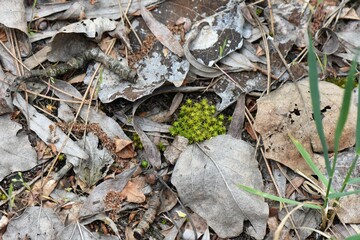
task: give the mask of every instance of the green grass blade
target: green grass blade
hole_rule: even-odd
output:
[[[356,184],[360,183],[360,178],[350,178],[348,182],[348,184]]]
[[[335,133],[335,135],[334,152],[337,153],[339,147],[340,139],[342,133],[347,119],[349,111],[352,98],[351,99],[353,89],[354,87],[354,81],[356,70],[356,64],[357,63],[353,62],[351,68],[351,69],[346,81],[344,94],[339,117],[336,128]]]
[[[357,111],[356,126],[356,138],[355,151],[357,155],[360,155],[360,105],[360,83],[358,83],[358,94],[357,105],[358,107]],[[356,70],[356,61],[360,54],[359,52],[359,50],[355,56],[355,58],[352,63],[350,72],[351,74],[353,69]]]
[[[360,234],[356,234],[358,235],[354,235],[346,238],[345,240],[359,240],[360,238]]]
[[[346,238],[345,240],[359,240],[360,238],[360,234],[356,234],[358,235],[354,235]]]
[[[347,173],[343,182],[340,192],[343,192],[345,189],[348,183],[352,173],[354,170],[356,166],[356,165],[359,155],[355,155],[355,158],[353,159],[351,164],[348,170],[347,169]]]
[[[311,169],[316,175],[322,183],[326,186],[328,186],[328,180],[320,171],[312,160],[310,155],[300,142],[290,135],[289,137],[297,149]],[[329,191],[334,192],[334,190],[332,187]]]
[[[352,99],[352,93],[354,86],[354,82],[356,70],[357,63],[353,60],[349,74],[346,81],[345,87],[342,104],[341,105],[340,114],[338,119],[336,128],[335,132],[334,147],[334,154],[332,167],[332,171],[330,176],[330,180],[334,174],[337,161],[338,151],[340,143],[340,139],[347,120]],[[353,170],[354,170],[358,157],[356,157],[352,162],[352,163],[350,167],[347,172],[346,176],[343,182],[340,192],[343,192],[345,188]]]
[[[329,199],[334,199],[334,198],[338,199],[342,197],[355,194],[359,194],[360,193],[360,189],[358,190],[357,190],[346,192],[341,192],[333,193],[329,194]]]
[[[330,175],[331,171],[331,165],[329,159],[327,142],[326,141],[322,123],[321,111],[320,106],[320,93],[318,83],[318,77],[316,57],[312,45],[312,40],[309,33],[309,41],[308,58],[309,70],[310,90],[313,112],[314,119],[317,131],[322,145],[327,173]]]
[[[279,202],[294,205],[299,205],[304,203],[292,200],[285,198],[279,197],[271,194],[265,193],[255,189],[239,184],[237,186],[241,189],[248,192],[265,198]],[[314,204],[309,203],[305,203],[304,206],[308,208],[317,209],[321,209],[321,206]]]

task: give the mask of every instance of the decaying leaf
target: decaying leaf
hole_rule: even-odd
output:
[[[56,214],[52,209],[35,206],[33,207],[26,208],[22,215],[11,220],[3,237],[4,240],[21,239],[28,239],[51,240],[55,240],[57,233],[61,231],[64,227],[64,225]]]
[[[279,44],[279,47],[283,54],[288,52],[293,44],[299,47],[303,47],[306,46],[306,40],[308,24],[308,20],[310,12],[309,8],[305,7],[306,3],[301,2],[297,2],[292,4],[278,3],[272,4],[271,9],[268,6],[265,10],[265,15],[268,19],[268,23],[273,20],[276,34],[275,39]],[[269,11],[272,11],[273,19],[270,19]]]
[[[53,122],[43,115],[37,112],[35,108],[28,104],[22,97],[18,92],[12,103],[17,107],[18,107],[27,119],[29,124],[30,129],[34,131],[39,137],[43,141],[48,144],[55,144],[57,151],[60,151],[71,156],[75,156],[82,159],[88,159],[89,157],[75,142],[70,139],[67,139],[67,135],[58,128],[57,128]],[[62,148],[63,144],[65,146]],[[66,140],[66,144],[64,144]]]
[[[96,110],[92,108],[88,109],[83,107],[80,112],[81,119],[85,119],[90,123],[95,123],[99,124],[102,129],[107,135],[110,138],[116,138],[116,137],[127,140],[130,140],[116,121],[99,110]],[[63,92],[55,90],[55,94],[61,99],[66,99],[68,100],[73,99],[72,96],[82,99],[83,97],[79,91],[74,87],[70,84],[64,81],[58,80],[54,84],[55,87],[63,91]],[[78,104],[68,103],[74,110],[77,110],[79,105]]]
[[[81,184],[83,190],[89,189],[94,185],[102,178],[105,176],[111,165],[114,161],[112,157],[110,152],[105,148],[101,149],[98,148],[99,142],[99,138],[93,134],[95,133],[89,132],[86,137],[78,142],[81,147],[90,155],[89,159],[85,161],[80,161],[79,164],[74,166],[74,170],[76,174],[76,178],[82,181],[85,184]]]
[[[141,203],[145,202],[145,198],[146,200],[144,193],[141,191],[142,189],[145,185],[145,178],[143,177],[137,177],[139,178],[135,178],[129,181],[125,187],[121,192],[119,195],[120,198],[124,198],[127,202],[140,203]]]
[[[18,134],[18,132],[21,128],[21,125],[11,120],[9,115],[0,116],[0,135],[2,136],[2,140],[0,142],[1,167],[0,170],[0,180],[1,180],[10,173],[20,171],[26,171],[36,166],[37,161],[37,155],[34,149],[31,145],[26,134]]]
[[[164,156],[171,164],[175,164],[176,161],[180,155],[188,145],[189,144],[189,140],[183,136],[177,135],[171,145],[167,147],[164,153]]]
[[[158,215],[160,213],[167,212],[174,208],[177,202],[177,194],[171,190],[167,188],[163,188],[160,192],[161,204],[159,207],[158,211]]]
[[[297,231],[300,237],[300,239],[307,239],[310,234],[314,233],[312,229],[316,229],[319,225],[321,222],[321,215],[319,211],[314,209],[306,208],[295,211],[292,215],[293,222],[295,226],[300,228]],[[281,220],[285,217],[288,212],[283,209],[282,210],[279,214],[279,219]],[[285,224],[286,228],[292,229],[293,227],[292,223],[288,220]],[[292,208],[294,207],[289,207],[289,212]],[[284,231],[286,231],[285,228]],[[305,229],[308,228],[310,229]]]
[[[121,192],[124,188],[129,180],[136,169],[136,167],[123,171],[121,174],[116,175],[114,179],[110,179],[103,182],[95,187],[92,191],[88,197],[84,202],[83,208],[80,211],[80,217],[86,218],[87,217],[99,213],[103,213],[105,210],[104,200],[107,194],[112,191],[117,192]]]
[[[155,169],[159,169],[161,165],[161,156],[160,152],[156,146],[149,138],[141,129],[138,124],[138,121],[139,117],[135,116],[133,121],[133,125],[136,132],[139,136],[140,139],[143,145],[146,155],[147,160],[150,162],[151,166],[155,168]]]
[[[112,235],[107,235],[96,232],[90,232],[89,229],[82,224],[76,223],[72,224],[70,224],[63,228],[56,237],[56,239],[61,240],[73,240],[77,239],[96,240],[100,240],[98,239],[105,240],[116,240],[120,239],[116,236]]]
[[[225,10],[208,17],[201,21],[194,24],[194,29],[191,31],[198,33],[195,39],[191,42],[190,47],[192,54],[198,62],[210,67],[222,58],[232,52],[242,47],[243,43],[243,38],[244,36],[248,37],[251,33],[250,29],[245,29],[244,27],[245,21],[242,15],[240,4],[236,3],[237,4],[229,4]],[[191,37],[191,32],[189,34]]]
[[[106,69],[103,71],[102,76],[103,81],[101,82],[98,94],[99,94],[99,99],[104,103],[108,103],[120,98],[124,98],[130,101],[134,101],[150,94],[156,89],[162,86],[167,80],[177,86],[181,86],[189,69],[189,63],[184,59],[178,57],[170,52],[166,57],[162,49],[163,47],[160,42],[156,42],[148,55],[136,63],[133,67],[137,69],[137,73],[138,77],[135,84],[127,81],[121,81],[121,78],[116,74]]]
[[[268,206],[262,198],[245,192],[239,189],[236,185],[241,184],[258,189],[263,187],[261,174],[257,166],[257,162],[254,158],[254,148],[247,143],[241,140],[235,139],[228,135],[221,135],[201,143],[188,146],[180,156],[175,166],[172,178],[172,182],[178,192],[180,199],[196,213],[206,220],[209,226],[222,238],[234,237],[245,231],[250,235],[258,239],[263,239],[266,232],[266,223],[268,215]],[[251,225],[244,229],[244,220],[250,221]]]
[[[302,143],[307,150],[316,162],[314,153],[322,153],[322,147],[319,139],[317,133],[312,115],[312,110],[309,89],[309,81],[307,78],[297,83],[302,96],[302,99],[294,83],[287,83],[275,91],[257,100],[258,109],[254,127],[261,134],[264,144],[266,157],[278,161],[294,170],[297,169],[308,174],[313,173],[290,140],[289,134]],[[334,135],[338,117],[342,101],[343,89],[331,83],[321,81],[319,84],[321,99],[321,110],[323,118],[322,121],[327,142],[330,151],[333,151],[334,145]],[[339,148],[340,150],[351,147],[355,144],[356,115],[357,111],[356,105],[352,102],[348,119],[342,134]],[[324,169],[320,161],[318,165],[320,169]]]
[[[206,221],[197,214],[196,213],[192,213],[190,217],[193,223],[197,233],[197,236],[198,238],[202,236],[208,228]],[[189,221],[184,226],[183,238],[188,240],[195,239],[195,237],[194,230]]]
[[[184,56],[184,52],[182,47],[179,42],[174,36],[168,28],[164,25],[156,20],[148,10],[143,6],[141,6],[140,11],[141,9],[141,14],[145,22],[151,31],[162,44],[174,53],[180,57]]]

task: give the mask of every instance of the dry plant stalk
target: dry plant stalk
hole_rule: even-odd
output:
[[[148,208],[146,212],[144,213],[143,217],[136,228],[134,230],[134,237],[137,239],[142,239],[143,235],[149,230],[150,226],[154,221],[159,207],[161,202],[160,199],[160,192],[156,189],[151,197],[148,202]]]

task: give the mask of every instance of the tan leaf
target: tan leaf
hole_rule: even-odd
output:
[[[136,153],[132,144],[133,142],[129,140],[116,138],[114,140],[116,149],[115,150],[115,151],[120,158],[132,158],[136,156]]]
[[[127,183],[127,184],[123,190],[120,194],[120,196],[126,198],[126,201],[129,202],[137,203],[141,203],[145,202],[145,196],[141,190],[144,186],[145,184],[145,180],[143,177],[139,177],[134,179],[133,179]]]
[[[308,78],[297,83],[303,98],[301,98],[299,93],[296,88],[294,83],[288,83],[268,95],[257,100],[258,110],[254,126],[255,130],[261,134],[264,144],[266,157],[278,161],[294,170],[297,169],[308,174],[312,174],[311,170],[299,153],[289,138],[289,134],[302,143],[306,149],[314,159],[316,157],[314,153],[322,153],[322,146],[320,142],[312,115],[312,110]],[[343,89],[331,83],[325,82],[319,82],[320,93],[321,97],[321,110],[323,118],[322,121],[327,142],[329,147],[329,151],[333,151],[334,145],[334,135],[342,101]],[[351,147],[355,144],[356,114],[357,110],[355,104],[351,104],[350,113],[341,138],[340,143],[339,150]],[[320,161],[318,161],[318,166],[322,168]]]

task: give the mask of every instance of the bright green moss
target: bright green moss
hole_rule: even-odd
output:
[[[180,112],[176,121],[175,121],[170,129],[170,134],[174,136],[176,135],[180,135],[188,138],[190,143],[203,141],[212,137],[226,133],[226,129],[224,125],[225,117],[222,113],[217,117],[214,116],[216,109],[214,105],[209,105],[207,99],[203,99],[199,102],[194,102],[190,99],[187,99],[184,105],[180,106]]]

